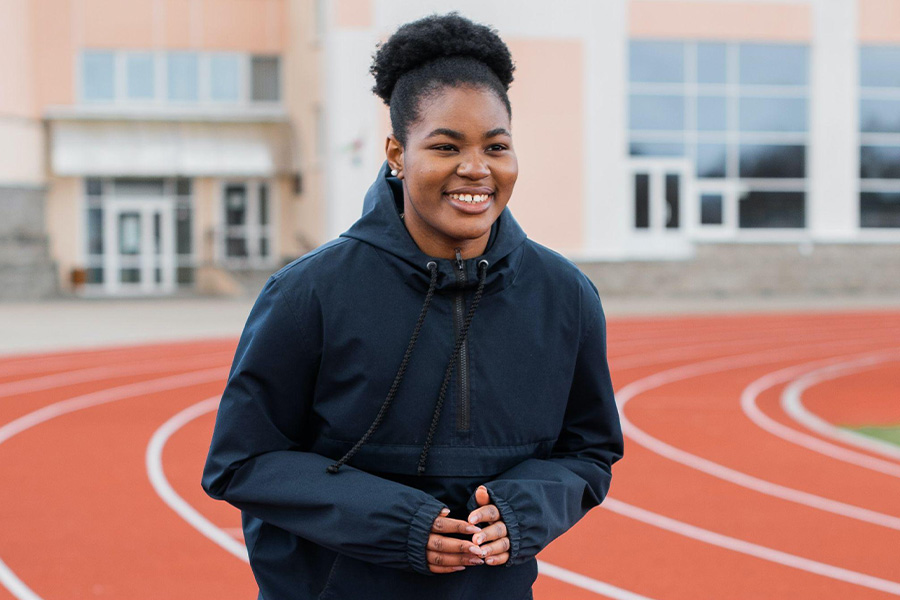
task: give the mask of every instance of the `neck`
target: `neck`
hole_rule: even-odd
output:
[[[429,256],[437,258],[455,259],[458,248],[463,259],[475,258],[485,253],[490,235],[490,230],[478,238],[460,240],[450,239],[435,232],[414,218],[410,219],[407,213],[404,223],[413,240],[422,252]]]

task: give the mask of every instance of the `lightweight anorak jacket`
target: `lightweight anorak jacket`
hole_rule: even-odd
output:
[[[486,252],[479,258],[460,261],[428,257],[418,248],[401,222],[402,190],[385,163],[366,197],[364,214],[344,235],[286,266],[269,279],[253,307],[241,337],[220,406],[201,485],[208,494],[240,508],[250,563],[263,600],[526,600],[537,575],[536,554],[604,499],[610,485],[611,465],[623,455],[623,441],[607,363],[605,319],[595,287],[570,261],[528,239],[507,208],[495,222]],[[477,507],[473,492],[484,484],[507,527],[511,545],[509,562],[501,566],[480,565],[450,574],[433,574],[427,569],[426,544],[432,523],[445,506],[453,518],[464,519]],[[371,435],[359,446],[398,379],[392,399]],[[473,315],[468,316],[482,278],[483,292]],[[441,408],[438,402],[448,366],[451,372]],[[466,340],[449,363],[468,320]],[[343,465],[334,464],[357,446]]]

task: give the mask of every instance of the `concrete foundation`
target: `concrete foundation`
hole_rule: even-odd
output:
[[[0,300],[27,300],[53,297],[59,294],[55,265],[50,256],[48,239],[45,231],[44,214],[44,189],[35,187],[0,187]]]

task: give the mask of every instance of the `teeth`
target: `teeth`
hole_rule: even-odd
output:
[[[468,194],[448,194],[451,198],[465,202],[471,204],[478,204],[482,203],[486,201],[491,197],[487,194],[474,195]]]

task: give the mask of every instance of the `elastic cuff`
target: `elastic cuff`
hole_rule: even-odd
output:
[[[407,543],[407,559],[414,571],[426,575],[435,575],[428,568],[426,553],[426,547],[433,523],[445,506],[438,501],[426,501],[419,508],[412,518]]]
[[[506,526],[507,530],[507,536],[510,542],[509,558],[504,566],[508,567],[513,566],[519,554],[521,538],[519,530],[519,524],[515,513],[511,506],[503,498],[499,496],[489,487],[485,485],[488,491],[491,502],[497,507],[501,514],[501,518]]]

